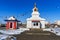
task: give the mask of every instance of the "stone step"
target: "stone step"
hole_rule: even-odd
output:
[[[57,36],[53,33],[46,31],[26,31],[18,35],[16,35],[14,36],[18,39],[16,40],[58,40],[56,39],[60,40],[60,37]]]
[[[27,35],[52,35],[49,33],[24,33]]]

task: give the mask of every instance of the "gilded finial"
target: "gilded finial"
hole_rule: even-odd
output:
[[[34,7],[36,7],[36,3],[35,2]]]
[[[34,11],[38,11],[38,9],[36,7],[36,2],[34,5]]]

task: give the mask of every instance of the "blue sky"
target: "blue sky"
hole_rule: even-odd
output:
[[[39,10],[40,14],[41,17],[46,19],[46,20],[51,22],[52,23],[56,20],[60,20],[60,0],[0,0],[0,23],[4,23],[6,21],[4,21],[7,15],[7,19],[8,18],[11,16],[15,16],[17,19],[23,21],[21,22],[26,22],[26,19],[29,17],[31,17],[32,10],[34,6],[35,1],[36,2],[38,10]]]

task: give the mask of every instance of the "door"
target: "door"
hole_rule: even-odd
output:
[[[10,23],[10,28],[12,28],[12,23]]]
[[[40,22],[32,22],[33,24],[33,28],[40,28],[39,23]]]

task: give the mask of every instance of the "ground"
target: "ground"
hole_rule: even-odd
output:
[[[1,31],[0,35],[1,33],[6,34],[12,35],[13,34],[14,34],[13,37],[16,37],[17,40],[41,40],[39,39],[44,40],[60,40],[60,28],[49,28],[44,30],[46,31],[44,31],[41,29],[30,29],[30,30],[26,28],[22,28],[15,30],[7,30],[3,28],[1,28],[0,33]],[[53,31],[49,31],[52,29],[53,29]],[[57,34],[54,33],[58,32],[57,33]],[[58,33],[58,37],[57,35]],[[5,30],[2,30],[3,29]],[[4,37],[5,37],[5,36],[4,35]]]
[[[55,35],[55,34],[48,31],[44,31],[36,30],[29,30],[31,31],[26,31],[18,35],[14,35],[17,39],[18,40],[60,40],[60,36]]]

